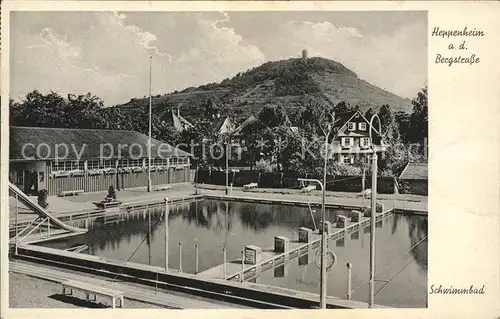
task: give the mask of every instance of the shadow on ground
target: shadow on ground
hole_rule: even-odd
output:
[[[99,302],[93,302],[84,300],[77,297],[60,294],[56,294],[49,296],[49,298],[74,305],[79,307],[90,308],[108,308],[111,307],[107,305]]]

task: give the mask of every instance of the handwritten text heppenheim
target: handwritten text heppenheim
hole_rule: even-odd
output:
[[[455,37],[458,36],[462,37],[465,36],[480,37],[484,36],[484,32],[481,30],[477,30],[476,28],[470,29],[466,26],[462,29],[456,30],[449,30],[441,29],[438,27],[434,27],[431,35],[433,36],[437,36],[445,38]]]

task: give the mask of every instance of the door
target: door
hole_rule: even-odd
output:
[[[27,170],[25,170],[24,173],[24,179],[23,183],[24,187],[24,193],[28,194],[28,195],[30,194],[32,185],[31,184],[31,171]]]
[[[38,172],[34,171],[36,172],[32,172],[31,179],[32,188],[31,195],[37,195],[38,193],[39,188],[38,187],[38,180],[39,182],[38,174],[39,176]]]
[[[45,172],[38,172],[38,178],[37,189],[39,190],[46,189]]]
[[[24,192],[28,195],[37,195],[38,191],[38,176],[37,172],[32,171],[28,170],[24,170]]]

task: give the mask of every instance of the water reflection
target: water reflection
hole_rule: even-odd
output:
[[[418,242],[426,237],[427,231],[425,217],[397,215],[385,218],[382,227],[376,229],[376,278],[381,281],[375,283],[375,292],[387,284],[375,297],[376,303],[396,307],[425,307],[427,300],[427,241]],[[353,294],[353,300],[367,302],[368,296],[370,234],[370,226],[357,231],[342,239],[329,241],[328,247],[336,254],[337,261],[327,274],[327,287],[329,296],[345,297],[347,286],[347,273],[346,262],[352,263],[352,287],[358,288]],[[262,275],[262,282],[269,285],[293,289],[315,293],[319,293],[319,268],[315,260],[315,250],[309,252],[310,257],[305,255],[299,258],[298,263],[290,263],[285,277],[276,277],[274,271],[269,274],[265,272]],[[388,283],[383,281],[393,279]]]
[[[233,224],[232,220],[234,213],[231,205],[227,202],[222,202],[211,201],[207,202],[195,202],[194,205],[190,205],[189,209],[187,214],[183,215],[183,219],[187,220],[189,223],[193,223],[197,226],[213,230],[217,232],[225,230],[231,231]]]
[[[241,212],[240,217],[243,225],[256,231],[260,231],[268,227],[272,223],[276,222],[276,214],[274,214],[268,210],[258,212],[256,205],[246,205],[241,208]]]
[[[410,252],[417,263],[422,269],[422,270],[427,271],[427,264],[428,238],[424,238],[428,236],[428,218],[423,216],[417,216],[397,214],[393,216],[391,229],[392,235],[396,232],[400,224],[408,224],[408,232],[411,243],[412,248]]]

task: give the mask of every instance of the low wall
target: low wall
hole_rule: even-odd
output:
[[[72,269],[114,278],[124,279],[131,282],[136,282],[153,286],[156,285],[160,288],[185,292],[219,300],[233,302],[239,298],[241,303],[262,308],[276,309],[283,308],[294,308],[307,309],[316,308],[318,301],[311,298],[298,297],[262,290],[253,289],[231,281],[215,280],[204,279],[193,275],[167,273],[160,271],[156,271],[152,268],[144,265],[108,260],[96,256],[86,255],[43,247],[27,245],[18,248],[18,259],[35,260],[40,263],[63,266],[67,269]],[[348,306],[328,303],[328,308],[347,309],[354,308]]]
[[[399,192],[402,194],[413,194],[417,195],[428,196],[428,180],[402,180],[404,181],[399,181]]]

